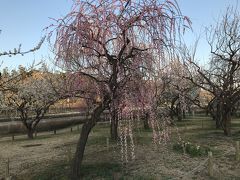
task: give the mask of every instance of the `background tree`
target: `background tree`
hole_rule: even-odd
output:
[[[65,90],[63,94],[63,90],[66,85],[64,79],[60,79],[59,75],[50,73],[46,71],[42,71],[34,70],[28,71],[24,68],[20,67],[18,71],[12,71],[11,73],[7,73],[7,76],[2,77],[5,79],[9,79],[7,85],[5,85],[5,89],[2,93],[4,100],[3,99],[4,106],[10,109],[16,109],[19,113],[20,118],[24,126],[26,127],[28,136],[31,140],[33,138],[33,134],[35,131],[39,122],[44,116],[48,110],[51,105],[52,105],[61,99],[68,97]]]
[[[169,65],[164,69],[161,78],[162,84],[163,82],[163,87],[164,87],[158,99],[158,103],[160,107],[164,107],[168,109],[171,119],[174,120],[174,116],[176,116],[179,122],[180,121],[185,117],[185,115],[186,111],[190,111],[192,106],[198,102],[196,102],[198,95],[199,97],[199,88],[197,87],[186,79],[184,78],[187,74],[187,70],[183,63],[177,58],[176,59],[171,61]]]
[[[68,71],[72,72],[76,72],[83,77],[86,77],[92,81],[98,92],[101,102],[94,107],[92,111],[91,119],[87,122],[83,124],[74,159],[72,174],[73,180],[80,176],[80,167],[89,133],[95,125],[103,111],[108,108],[113,112],[111,122],[117,125],[118,118],[116,110],[119,105],[119,100],[123,95],[130,92],[125,89],[126,85],[130,82],[136,71],[140,69],[149,69],[154,70],[154,63],[160,61],[164,61],[166,52],[170,53],[173,49],[173,45],[179,37],[178,34],[184,30],[183,22],[187,26],[189,22],[188,17],[183,17],[176,3],[172,1],[167,1],[163,2],[157,1],[127,1],[123,0],[111,1],[104,1],[100,0],[92,2],[93,1],[84,0],[75,2],[73,10],[65,18],[58,21],[56,32],[57,36],[55,45],[57,54],[58,61],[63,63]]]
[[[198,76],[189,76],[188,79],[193,83],[203,89],[211,93],[213,98],[210,105],[213,111],[216,111],[217,116],[215,117],[217,126],[221,126],[223,128],[225,135],[231,135],[231,114],[236,104],[239,100],[240,96],[240,78],[239,74],[240,70],[240,43],[239,39],[240,35],[240,16],[238,11],[228,8],[226,13],[219,22],[216,26],[211,26],[207,31],[207,39],[211,49],[211,57],[209,62],[209,66],[205,68],[200,67],[188,54],[187,58],[192,72],[198,73]]]

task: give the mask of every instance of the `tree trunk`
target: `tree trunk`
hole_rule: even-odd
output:
[[[34,135],[33,137],[34,131],[32,128],[28,128],[27,131],[27,135],[29,139],[33,139]]]
[[[80,178],[80,167],[82,163],[84,153],[86,145],[90,131],[91,131],[95,124],[93,123],[88,123],[88,122],[83,124],[80,137],[77,144],[77,148],[75,154],[74,161],[73,159],[72,176],[72,180],[76,180]]]
[[[220,104],[218,103],[216,108],[215,117],[216,125],[216,129],[220,129],[222,126],[222,109]]]
[[[177,115],[178,121],[182,121],[183,116],[181,107],[180,106],[180,102],[177,106]]]
[[[231,111],[230,111],[226,109],[225,108],[223,115],[223,127],[224,133],[226,136],[230,136],[231,134]]]
[[[143,117],[144,129],[146,130],[150,129],[148,121],[149,121],[149,114],[150,113],[146,112],[144,118]]]
[[[111,123],[110,127],[111,125],[110,129],[111,139],[116,140],[118,139],[118,111],[116,110],[114,110],[111,115]]]
[[[186,111],[184,110],[182,110],[182,115],[183,119],[186,119]]]
[[[95,126],[96,122],[99,120],[100,116],[105,109],[103,105],[104,104],[100,105],[93,111],[93,112],[90,120],[83,124],[79,140],[78,141],[76,150],[75,155],[73,161],[72,167],[71,178],[72,180],[76,180],[80,178],[80,169],[82,162],[85,149],[86,144],[88,139],[89,134],[94,126]]]

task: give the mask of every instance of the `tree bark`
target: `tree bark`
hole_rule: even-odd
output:
[[[27,129],[27,134],[29,139],[33,139],[34,138],[33,133],[34,135],[34,131],[31,127],[30,129]]]
[[[78,141],[76,150],[75,155],[73,160],[71,176],[71,179],[74,180],[80,179],[80,175],[81,171],[80,169],[82,162],[85,149],[89,134],[94,126],[95,126],[96,122],[99,120],[100,116],[104,110],[105,109],[103,105],[99,105],[93,112],[90,120],[83,124],[82,129],[80,135],[80,137]]]
[[[186,111],[184,110],[182,110],[182,115],[183,119],[186,119]]]
[[[178,121],[182,121],[183,116],[181,107],[180,106],[180,102],[177,106],[177,115]]]
[[[150,129],[148,121],[149,121],[149,114],[150,113],[146,112],[144,118],[143,117],[144,129],[146,130]]]
[[[220,129],[222,126],[222,110],[221,105],[218,101],[217,104],[215,114],[216,128],[216,129]]]
[[[77,148],[75,154],[75,156],[73,160],[72,172],[72,176],[71,178],[72,180],[76,180],[80,178],[80,167],[82,163],[84,153],[86,145],[90,131],[91,131],[95,124],[87,122],[83,124],[80,137],[77,144]]]
[[[111,115],[111,123],[110,127],[111,125],[110,129],[111,139],[116,140],[118,139],[118,111],[116,110],[114,110]]]
[[[225,109],[223,115],[223,127],[224,133],[226,136],[230,136],[231,134],[231,111],[227,109]]]

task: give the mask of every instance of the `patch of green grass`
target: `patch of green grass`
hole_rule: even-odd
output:
[[[87,146],[94,145],[106,145],[106,137],[101,136],[93,137],[90,136],[88,139],[87,144]]]
[[[142,176],[143,175],[136,175],[134,176],[123,176],[119,179],[122,180],[156,180],[157,178],[153,176],[148,175],[150,176],[146,175]],[[166,180],[165,179],[161,177],[162,180]]]
[[[135,139],[137,144],[142,145],[147,145],[152,143],[152,136],[137,136]]]
[[[109,180],[113,179],[114,172],[115,173],[119,173],[121,178],[122,176],[122,169],[120,164],[114,163],[96,163],[94,164],[83,164],[81,168],[81,179],[87,180],[98,179],[109,179]],[[49,167],[47,167],[42,171],[30,179],[34,180],[69,180],[70,178],[70,166],[63,162],[59,162],[59,163]]]
[[[209,150],[210,152],[210,148],[191,143],[192,142],[187,142],[181,141],[183,142],[178,142],[173,144],[173,148],[175,151],[183,153],[185,150],[185,153],[189,154],[192,157],[202,156],[206,156],[208,152]]]
[[[82,179],[88,180],[97,179],[109,179],[109,180],[113,179],[113,175],[116,174],[118,174],[118,176],[122,177],[122,172],[121,164],[115,163],[97,163],[93,164],[83,164],[82,169],[82,175],[81,173]]]
[[[49,167],[47,167],[39,173],[36,174],[30,179],[35,180],[63,180],[67,180],[69,179],[69,175],[70,171],[69,165],[63,162],[60,162],[56,164]]]

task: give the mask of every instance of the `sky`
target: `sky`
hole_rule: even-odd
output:
[[[54,22],[51,18],[59,19],[58,18],[63,17],[71,10],[72,0],[1,0],[0,13],[0,28],[1,32],[0,37],[0,52],[11,50],[21,44],[22,44],[22,50],[28,50],[34,47],[46,33],[45,28]],[[205,33],[204,32],[205,27],[216,23],[222,13],[223,14],[228,6],[233,6],[240,10],[240,0],[177,0],[183,15],[188,16],[192,22],[192,30],[185,33],[184,37],[187,44],[193,44],[200,35],[200,40],[198,45],[197,58],[202,62],[206,62],[209,56],[209,48],[204,38]],[[19,65],[28,66],[32,65],[33,61],[36,63],[42,60],[46,60],[53,57],[46,41],[42,46],[40,50],[23,56],[19,55],[10,57],[4,56],[0,56],[1,69],[7,67],[11,69],[17,68]]]

